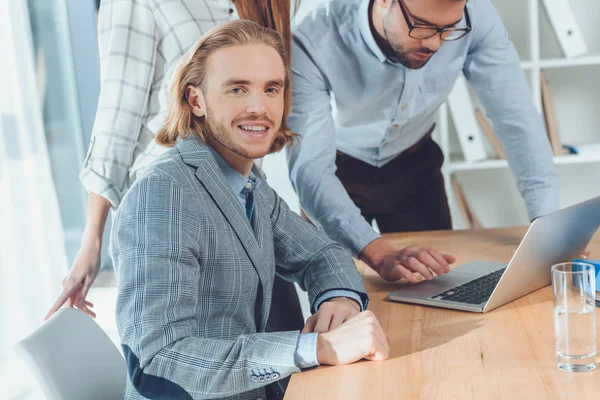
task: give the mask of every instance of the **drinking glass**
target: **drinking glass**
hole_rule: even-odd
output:
[[[590,371],[596,369],[596,350],[595,269],[593,265],[580,262],[570,262],[551,266],[554,304],[554,317],[556,352],[558,363],[558,368],[565,371],[576,372]]]

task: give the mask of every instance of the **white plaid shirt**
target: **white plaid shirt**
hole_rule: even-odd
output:
[[[103,0],[100,7],[98,23],[99,44],[101,61],[101,93],[89,148],[80,177],[85,188],[108,199],[114,208],[118,207],[126,191],[136,179],[165,148],[156,144],[153,138],[162,125],[167,111],[167,97],[170,77],[179,60],[203,34],[220,23],[239,18],[231,0]]]

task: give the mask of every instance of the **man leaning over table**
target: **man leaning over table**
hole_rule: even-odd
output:
[[[287,122],[302,138],[288,153],[291,181],[310,220],[368,264],[388,281],[406,278],[415,282],[418,273],[429,279],[448,271],[454,257],[416,246],[397,251],[370,226],[374,219],[381,232],[397,232],[451,229],[451,221],[441,168],[444,154],[431,138],[437,109],[446,99],[460,73],[464,73],[487,111],[506,153],[509,164],[531,219],[556,211],[559,207],[557,179],[542,119],[532,102],[525,77],[516,52],[496,11],[488,0],[330,0],[306,17],[294,28],[292,53],[293,107]]]
[[[378,360],[388,358],[388,342],[375,316],[366,309],[368,299],[359,274],[348,251],[291,211],[253,166],[253,160],[280,149],[295,138],[284,121],[289,110],[289,77],[283,42],[279,34],[249,21],[227,22],[207,33],[185,58],[173,80],[166,123],[157,136],[157,142],[171,147],[129,190],[116,214],[110,247],[118,279],[117,321],[128,372],[124,398],[200,399],[213,398],[257,399],[265,397],[265,386],[306,368],[322,364],[334,365],[350,363],[361,359]],[[313,313],[302,332],[265,332],[275,274],[299,284],[308,291]],[[268,399],[282,398],[282,387],[270,385],[266,393]]]

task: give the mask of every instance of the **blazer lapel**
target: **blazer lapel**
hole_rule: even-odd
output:
[[[272,280],[263,266],[264,262],[257,242],[246,214],[229,188],[221,171],[216,161],[211,153],[198,137],[190,135],[188,139],[178,141],[177,146],[184,162],[189,165],[197,167],[196,176],[200,182],[205,188],[221,211],[235,232],[248,255],[258,275],[263,287],[263,300],[271,296],[265,296],[267,287],[271,290]]]
[[[270,216],[265,211],[266,209],[262,197],[260,193],[255,193],[255,206],[253,219],[256,238],[261,253],[261,257],[264,265],[272,266],[272,269],[264,268],[265,272],[263,283],[263,300],[260,328],[261,332],[265,330],[271,306],[272,295],[272,291],[275,275],[275,267],[273,241],[271,232],[271,225]],[[266,184],[263,180],[262,185]]]

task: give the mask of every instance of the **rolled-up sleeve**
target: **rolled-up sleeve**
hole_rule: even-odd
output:
[[[145,0],[120,1],[116,0],[104,0],[100,9],[98,23],[99,42],[101,62],[101,91],[89,149],[80,175],[80,179],[86,190],[107,198],[115,209],[118,205],[129,186],[129,171],[132,164],[134,151],[142,126],[143,121],[148,112],[148,102],[154,71],[157,48],[155,26],[152,10]]]

